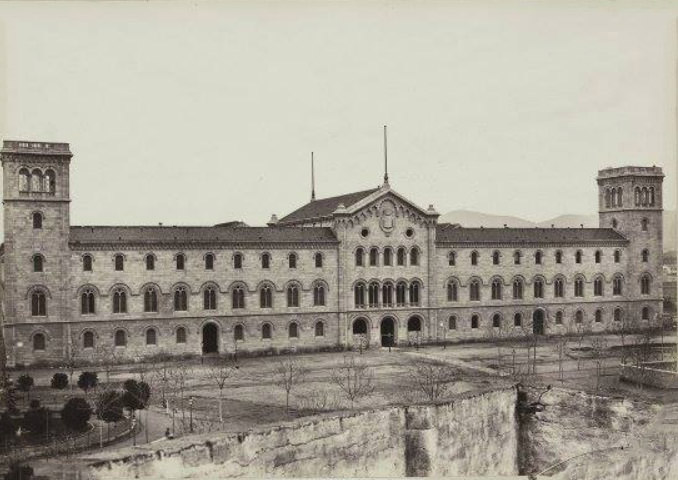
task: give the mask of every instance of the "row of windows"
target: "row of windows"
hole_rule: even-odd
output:
[[[394,249],[390,247],[385,247],[381,253],[378,247],[371,247],[367,252],[367,261],[369,266],[393,266],[394,262],[398,266],[405,266],[408,261],[410,266],[418,266],[420,262],[420,250],[416,247],[412,248],[408,253],[405,247],[398,247],[394,254]],[[362,247],[358,247],[355,252],[355,265],[361,267],[365,266],[366,249]]]
[[[409,283],[402,281],[395,283],[387,281],[381,284],[375,281],[367,283],[363,282],[359,282],[354,285],[354,303],[355,307],[360,309],[364,308],[390,307],[419,306],[421,302],[421,284],[417,281],[413,281]]]
[[[128,340],[127,332],[123,329],[117,329],[114,334],[114,346],[119,347],[123,347],[127,346]],[[33,350],[42,351],[46,349],[46,336],[42,333],[36,333],[33,337]],[[145,345],[150,346],[157,345],[158,339],[158,334],[155,328],[148,328],[145,332]],[[95,334],[91,331],[85,331],[82,335],[82,347],[86,349],[95,347]],[[178,327],[175,331],[175,340],[176,344],[183,344],[187,343],[187,331],[185,327]],[[239,324],[234,326],[233,333],[233,341],[245,341],[245,330],[243,325]],[[273,325],[267,322],[261,325],[261,338],[267,340],[273,337]],[[299,338],[299,333],[300,329],[297,322],[291,322],[287,328],[287,332],[288,338]],[[314,333],[315,337],[324,337],[325,333],[325,326],[323,321],[317,321],[314,326]]]
[[[623,204],[623,190],[621,186],[616,188],[606,188],[604,196],[605,206],[606,208],[622,206]]]
[[[512,253],[513,264],[520,265],[524,259],[523,254],[519,249]],[[457,262],[457,252],[451,251],[448,255],[448,266],[456,266]],[[502,254],[496,249],[491,256],[493,265],[500,265]],[[470,261],[471,265],[478,265],[480,257],[480,253],[473,250],[470,254]],[[534,263],[538,265],[543,264],[544,256],[541,251],[534,252]],[[582,250],[577,250],[574,255],[575,263],[580,264],[583,262],[584,254]],[[557,250],[554,255],[555,264],[562,264],[563,260],[563,251]],[[594,252],[594,263],[601,263],[603,255],[602,251],[598,250]],[[621,262],[621,250],[614,250],[613,257],[615,263]],[[646,248],[642,253],[642,261],[647,262],[649,257],[649,252]]]
[[[654,187],[635,187],[634,192],[634,206],[655,206],[655,191]]]
[[[40,169],[35,168],[31,171],[25,167],[19,170],[19,192],[37,192],[54,193],[56,189],[56,177],[55,173],[52,169],[48,169],[43,173]]]

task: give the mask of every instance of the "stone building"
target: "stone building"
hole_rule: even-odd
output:
[[[642,326],[662,313],[662,169],[657,167],[606,168],[598,173],[600,228],[469,228],[439,223],[434,207],[421,208],[391,189],[387,175],[379,188],[323,199],[315,199],[284,217],[271,219],[267,227],[249,227],[238,221],[204,227],[169,227],[71,226],[69,218],[69,168],[72,155],[68,144],[5,140],[1,154],[4,177],[4,242],[0,256],[3,285],[4,336],[9,362],[25,364],[69,358],[141,357],[160,353],[203,353],[308,347],[403,344],[529,334],[548,334],[577,330],[601,330],[631,322]]]

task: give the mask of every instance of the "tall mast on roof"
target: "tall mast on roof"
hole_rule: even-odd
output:
[[[311,201],[314,201],[316,197],[315,196],[315,192],[314,171],[314,154],[315,153],[311,152],[311,178],[312,188],[311,197]]]
[[[384,186],[388,186],[389,185],[388,174],[388,170],[387,149],[387,127],[388,126],[384,125],[384,135],[383,133],[384,139]]]

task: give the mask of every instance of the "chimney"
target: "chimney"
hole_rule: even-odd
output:
[[[278,222],[278,218],[276,214],[274,212],[271,217],[268,223],[266,224],[270,227],[276,226]]]

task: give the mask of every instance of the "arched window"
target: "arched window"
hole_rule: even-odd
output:
[[[272,308],[272,290],[270,286],[266,285],[260,288],[260,308]]]
[[[382,285],[382,305],[386,307],[393,307],[393,283],[387,282]]]
[[[649,250],[645,249],[643,249],[641,254],[642,262],[648,262],[649,260]]]
[[[623,285],[623,278],[620,276],[615,276],[613,280],[613,295],[622,295]]]
[[[114,345],[117,347],[123,347],[127,345],[127,336],[125,330],[119,329],[115,331],[114,341]]]
[[[369,252],[369,265],[372,266],[377,266],[378,264],[379,251],[376,247],[372,247]]]
[[[618,227],[618,223],[617,219],[614,219],[613,217],[611,224],[613,229],[617,229]]]
[[[583,278],[579,277],[575,279],[574,284],[574,296],[577,297],[583,297],[584,295],[584,282]]]
[[[33,350],[40,351],[44,351],[45,349],[45,338],[44,334],[40,333],[36,333],[33,337]]]
[[[641,294],[646,295],[650,294],[650,291],[651,279],[649,275],[644,275],[641,279]]]
[[[323,285],[322,284],[318,284],[314,286],[313,295],[314,306],[324,306],[325,304],[325,289]]]
[[[19,192],[28,192],[30,189],[30,174],[27,168],[22,168],[19,172]]]
[[[363,334],[363,335],[367,333],[367,325],[366,321],[362,318],[361,318],[354,320],[352,327],[352,333],[355,335],[359,335]]]
[[[146,330],[146,345],[156,345],[157,343],[157,334],[155,329],[151,328],[150,328]]]
[[[471,265],[475,266],[476,265],[478,264],[478,254],[476,251],[472,251],[474,252],[471,252]]]
[[[456,281],[450,281],[447,286],[447,300],[449,301],[456,302],[458,299],[458,286]]]
[[[469,291],[469,299],[472,301],[479,301],[480,299],[480,282],[477,280],[473,280],[470,282]]]
[[[611,193],[609,188],[605,190],[604,198],[605,202],[605,208],[610,208],[611,204]]]
[[[575,254],[575,263],[580,264],[582,263],[582,252],[581,250],[577,250]]]
[[[43,257],[39,254],[35,254],[33,257],[33,271],[36,272],[43,272]]]
[[[216,310],[217,306],[217,299],[215,287],[209,286],[204,289],[203,294],[204,306],[204,310]]]
[[[95,294],[93,289],[87,288],[82,292],[81,297],[81,313],[85,315],[88,314],[95,314]]]
[[[623,192],[622,187],[619,187],[617,190],[617,206],[623,206]]]
[[[623,310],[620,308],[618,307],[614,309],[613,317],[614,321],[618,322],[622,321],[623,317]]]
[[[31,192],[43,192],[43,183],[42,172],[38,169],[34,169],[31,174]]]
[[[121,288],[115,288],[113,295],[113,313],[127,313],[126,291]]]
[[[42,214],[38,212],[34,212],[32,215],[32,221],[34,230],[35,229],[42,229],[43,218]]]
[[[471,316],[471,327],[472,329],[476,329],[479,328],[479,316],[475,314]]]
[[[174,311],[187,311],[187,292],[185,287],[181,286],[175,289],[174,296]]]
[[[124,269],[124,256],[121,254],[116,254],[114,258],[114,266],[116,271],[123,271]]]
[[[83,348],[94,348],[94,336],[93,332],[89,331],[87,331],[83,333]]]
[[[242,269],[243,263],[243,258],[242,254],[236,252],[233,256],[233,265],[234,269]]]
[[[650,206],[654,206],[655,204],[655,191],[654,187],[650,187],[649,189],[649,193],[650,197],[649,200],[649,204]]]
[[[185,344],[187,335],[185,327],[177,327],[175,335],[177,344]]]
[[[45,173],[44,183],[43,187],[45,192],[52,194],[54,194],[56,190],[56,182],[55,180],[56,176],[54,170],[48,169]]]
[[[364,248],[360,247],[356,249],[355,254],[355,265],[360,267],[364,266]]]
[[[518,326],[518,327],[522,326],[522,317],[521,313],[515,313],[514,316],[514,326]]]
[[[634,192],[634,206],[640,206],[640,189],[639,187],[635,187]]]
[[[146,270],[151,271],[155,269],[155,256],[152,254],[148,254],[145,256],[145,260]]]
[[[643,307],[642,310],[641,316],[642,320],[649,320],[650,318],[650,311],[648,307]]]
[[[513,299],[522,299],[523,297],[523,284],[522,280],[518,278],[513,281]]]
[[[400,307],[406,306],[406,292],[407,288],[406,283],[401,281],[396,284],[396,305]]]
[[[500,263],[500,255],[499,251],[494,251],[492,255],[493,266],[494,265],[499,265]]]
[[[537,298],[543,298],[543,281],[539,278],[534,280],[534,297]]]
[[[514,264],[518,265],[521,264],[521,252],[519,251],[515,251],[513,255],[514,263]]]
[[[297,267],[297,257],[296,253],[290,253],[288,257],[288,267],[291,269],[296,269]]]
[[[265,253],[261,255],[261,268],[264,269],[269,269],[270,267],[270,255],[267,253]]]
[[[500,314],[496,313],[492,316],[493,328],[500,328],[501,326],[501,318]]]
[[[144,312],[151,313],[158,312],[158,296],[155,288],[151,287],[147,287],[144,292]]]
[[[419,248],[415,247],[411,249],[410,254],[410,265],[417,266],[419,265]]]
[[[641,221],[641,230],[643,231],[647,231],[648,229],[648,222],[647,218],[643,218]]]
[[[213,270],[214,268],[214,255],[210,253],[209,253],[204,256],[205,263],[205,269],[208,270]]]
[[[295,322],[291,322],[288,328],[288,334],[289,338],[298,338],[298,324]]]
[[[594,296],[602,296],[603,294],[603,279],[600,277],[598,277],[594,279]]]
[[[362,283],[357,283],[354,287],[354,298],[355,308],[365,308],[365,285]]]
[[[409,318],[407,324],[407,328],[408,332],[420,332],[421,330],[421,321],[419,317],[414,316]]]
[[[315,336],[318,337],[324,337],[324,324],[322,321],[318,321],[315,325]]]
[[[393,252],[391,248],[387,246],[384,250],[383,255],[383,262],[384,266],[392,266],[393,261],[392,263]]]
[[[594,260],[597,264],[601,263],[602,253],[600,250],[597,250],[594,255]]]
[[[575,323],[578,324],[582,324],[583,322],[583,313],[581,310],[577,310],[575,314]]]
[[[415,281],[410,284],[409,289],[409,295],[410,305],[415,306],[419,306],[420,302],[420,286],[419,282]]]
[[[537,251],[536,253],[535,251],[535,264],[540,265],[542,264],[542,257],[543,255],[541,251]]]
[[[456,316],[453,315],[448,318],[448,329],[452,330],[456,330],[457,328],[457,320]]]
[[[616,263],[620,263],[621,257],[621,251],[619,250],[615,250],[614,253],[614,262]]]
[[[83,271],[92,271],[93,267],[93,260],[91,255],[87,254],[83,256]]]
[[[245,293],[243,287],[237,285],[232,291],[232,309],[241,309],[245,308]]]
[[[179,270],[184,270],[185,268],[185,256],[182,254],[177,254],[176,257],[176,269]]]
[[[378,307],[379,287],[378,283],[373,282],[368,285],[368,304],[370,308],[374,308]]]
[[[491,284],[491,296],[492,300],[498,300],[502,299],[502,284],[501,280],[497,279],[494,279]]]
[[[47,314],[46,296],[44,292],[40,291],[34,291],[31,296],[31,312],[32,316],[46,316]]]
[[[563,321],[563,315],[562,311],[558,311],[555,315],[555,323],[558,325],[562,325]]]
[[[262,339],[271,339],[272,335],[272,328],[270,324],[265,322],[262,326]]]
[[[314,258],[315,267],[318,268],[322,268],[323,266],[323,257],[321,253],[315,253]]]
[[[451,266],[455,266],[456,264],[456,252],[452,251],[448,253],[448,265]]]
[[[299,307],[299,289],[297,285],[292,285],[287,287],[287,307]]]
[[[397,251],[397,265],[400,266],[405,266],[406,256],[406,249],[403,247],[399,247]]]
[[[234,340],[237,341],[244,341],[244,330],[243,325],[239,324],[234,327]]]
[[[601,309],[597,309],[595,312],[595,322],[598,323],[602,322],[602,311]]]
[[[563,281],[561,278],[557,278],[554,282],[554,297],[563,297],[564,292]]]
[[[558,250],[555,253],[555,263],[557,264],[561,264],[562,262],[562,251]]]

